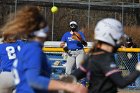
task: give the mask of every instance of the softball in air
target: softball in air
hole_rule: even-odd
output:
[[[55,6],[54,5],[51,9],[52,14],[53,13],[56,13],[58,10],[59,9]]]

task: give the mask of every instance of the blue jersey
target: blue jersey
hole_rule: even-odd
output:
[[[83,44],[80,42],[76,40],[72,39],[72,34],[70,32],[66,32],[63,36],[61,40],[62,41],[67,43],[67,46],[69,50],[82,49],[83,49]],[[84,41],[85,39],[85,37],[83,33],[79,31],[78,32],[81,36]]]
[[[26,42],[19,53],[18,56],[13,65],[14,67],[13,72],[14,72],[16,87],[16,93],[47,93],[46,91],[48,87],[50,80],[49,76],[51,72],[51,67],[45,54],[42,50],[42,44],[38,42],[33,41],[31,42]]]
[[[22,42],[23,41],[19,40],[13,43],[4,43],[0,44],[0,62],[1,66],[0,64],[0,70],[5,71],[11,71],[12,65],[17,56],[17,52],[19,52],[22,44]]]

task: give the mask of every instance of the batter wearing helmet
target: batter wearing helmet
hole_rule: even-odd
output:
[[[89,93],[117,93],[117,88],[123,88],[125,87],[134,81],[140,74],[140,63],[136,65],[136,70],[129,75],[125,77],[123,77],[120,70],[117,66],[114,59],[114,53],[116,53],[116,51],[120,46],[123,39],[124,38],[125,40],[123,28],[122,24],[118,21],[118,20],[110,18],[107,18],[100,20],[97,24],[95,28],[95,34],[94,39],[95,39],[93,48],[89,51],[88,55],[85,57],[84,62],[79,68],[80,69],[74,70],[76,71],[71,74],[75,76],[76,76],[77,79],[80,79],[86,76],[88,77],[89,81]]]

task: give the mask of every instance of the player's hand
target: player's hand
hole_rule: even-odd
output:
[[[82,40],[82,39],[81,35],[77,32],[73,32],[72,39],[76,40],[81,42]]]
[[[60,93],[87,93],[87,88],[82,85],[77,83],[76,81],[77,81],[75,77],[71,75],[64,75],[60,77],[60,80],[68,84],[64,87],[66,87],[66,91],[62,91],[64,92],[61,91]]]
[[[80,42],[85,46],[87,46],[87,42],[83,40]]]
[[[68,83],[76,83],[77,82],[76,78],[72,75],[61,75],[60,80],[61,81]]]
[[[55,80],[51,80],[49,86],[48,85],[48,89],[49,91],[50,89],[51,93],[88,93],[88,89],[84,86],[80,84],[77,84],[76,79],[74,76],[70,75],[65,75],[61,77],[60,80],[60,81]]]
[[[136,66],[136,70],[140,72],[140,62],[138,62]]]
[[[88,93],[88,89],[84,86],[80,84],[78,84],[78,87],[76,87],[75,93]]]
[[[62,48],[65,46],[65,42],[63,42],[60,44],[60,48],[61,46]]]
[[[69,86],[70,88],[71,89],[67,91],[70,91],[67,93],[88,93],[88,89],[84,86],[80,84],[74,83]]]
[[[69,52],[68,47],[64,47],[63,49],[67,54],[68,50]]]

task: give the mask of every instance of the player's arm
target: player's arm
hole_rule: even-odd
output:
[[[64,48],[65,46],[65,42],[61,42],[60,45],[61,48]]]
[[[136,71],[135,71],[131,73],[130,72],[130,76],[129,74],[128,76],[123,78],[121,75],[121,73],[115,73],[109,76],[116,85],[118,85],[118,87],[123,88],[130,84],[131,83],[135,80],[136,80],[136,79],[140,74],[140,64],[139,62],[136,66]]]
[[[71,90],[69,88],[71,87],[66,83],[60,82],[62,81],[51,80],[49,84],[48,90]]]
[[[63,90],[74,93],[87,93],[87,89],[83,86],[80,86],[75,83],[74,84],[70,83],[67,83],[55,80],[51,80],[50,78],[41,76],[38,74],[37,73],[38,71],[34,69],[27,71],[26,74],[27,81],[28,83],[32,88],[44,90],[53,91]],[[32,74],[35,73],[37,74]]]
[[[102,71],[105,75],[107,77],[111,79],[115,84],[116,85],[120,88],[124,88],[125,87],[131,83],[139,76],[140,72],[136,71],[135,71],[129,74],[131,75],[124,77],[123,77],[121,72],[117,67],[115,63],[103,62],[105,63],[100,64],[100,67]]]
[[[109,77],[119,88],[123,88],[130,84],[134,81],[136,80],[136,79],[140,74],[140,72],[139,71],[135,71],[131,73],[130,74],[130,75],[126,77],[122,77],[121,73],[119,72],[111,74]]]
[[[81,32],[77,33],[79,32],[73,32],[72,38],[80,42],[85,46],[87,46],[87,42],[85,41],[85,37],[83,33]]]
[[[60,47],[63,48],[64,51],[67,52],[69,51],[67,46],[65,46],[65,42],[61,42],[63,43],[60,43]]]
[[[66,83],[61,81],[51,80],[49,84],[48,90],[63,90],[67,91],[71,93],[88,93],[88,92],[87,88],[81,85],[74,83]]]
[[[64,51],[67,52],[68,52],[68,48],[69,47],[65,46],[66,40],[66,35],[64,34],[61,39],[62,42],[60,43],[60,47],[63,48]]]
[[[36,44],[35,46],[33,45],[27,45],[27,48],[25,52],[26,55],[24,56],[25,60],[24,58],[24,64],[23,64],[25,71],[25,78],[26,78],[29,85],[34,88],[39,89],[47,89],[50,81],[50,79],[45,77],[40,76],[41,65],[42,61],[41,63],[42,59],[41,60],[42,56],[41,58],[42,54],[41,56],[42,52],[43,51],[39,48],[36,48]]]
[[[66,86],[68,85],[62,82],[59,82],[55,80],[51,80],[47,77],[40,76],[39,74],[39,70],[35,69],[28,69],[30,70],[26,71],[26,76],[28,84],[32,87],[36,89],[51,90],[59,90],[60,89],[67,90],[70,88]]]
[[[32,87],[36,89],[46,90],[50,91],[63,90],[68,91],[74,93],[87,93],[87,89],[85,87],[81,86],[80,86],[76,84],[67,83],[55,80],[52,80],[46,77],[43,77],[36,74],[32,74],[37,72],[35,71],[37,70],[30,70],[28,71],[27,71],[26,75],[28,84]]]
[[[63,48],[65,47],[66,37],[67,39],[66,33],[62,36],[61,40],[60,47]]]
[[[40,76],[39,74],[39,70],[33,69],[28,69],[26,72],[26,77],[28,84],[32,87],[36,89],[48,89],[49,84],[50,80],[49,78]]]
[[[85,35],[81,32],[82,41],[80,42],[85,46],[87,46],[87,41],[86,43]]]

